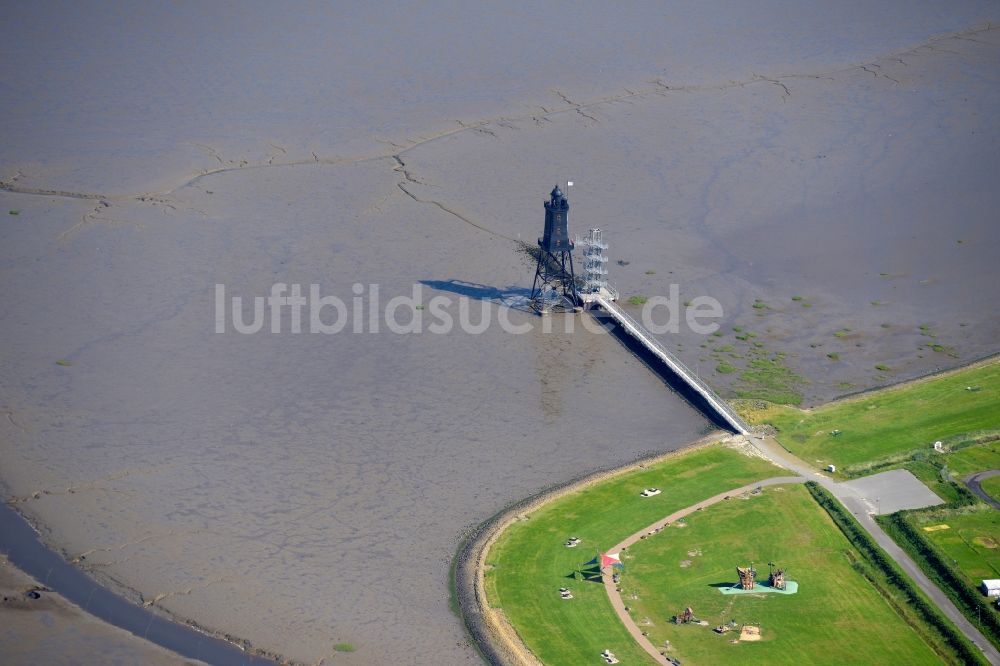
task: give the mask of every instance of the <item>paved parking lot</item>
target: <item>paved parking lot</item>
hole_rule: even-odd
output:
[[[939,497],[907,470],[897,469],[842,483],[837,485],[849,491],[870,508],[872,513],[887,514],[903,509],[920,508],[942,504],[943,500]]]

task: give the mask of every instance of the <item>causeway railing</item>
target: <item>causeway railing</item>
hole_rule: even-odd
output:
[[[594,300],[617,321],[628,333],[664,362],[678,377],[703,397],[710,407],[739,434],[750,435],[750,427],[729,404],[722,399],[702,380],[669,351],[646,329],[612,301],[602,296]]]

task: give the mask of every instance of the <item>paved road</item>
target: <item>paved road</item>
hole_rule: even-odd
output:
[[[985,655],[992,665],[1000,666],[1000,652],[962,615],[951,601],[919,568],[916,564],[881,528],[874,520],[870,505],[848,485],[834,482],[831,478],[818,472],[814,468],[790,453],[774,439],[770,437],[763,438],[751,437],[750,441],[767,456],[780,465],[819,483],[828,490],[849,509],[880,546],[887,552],[941,610]]]
[[[964,481],[965,485],[975,494],[995,508],[1000,510],[1000,503],[981,489],[981,480],[995,476],[1000,475],[1000,470],[994,469],[976,473],[968,477]]]
[[[642,538],[696,511],[724,500],[732,496],[736,496],[760,486],[766,486],[793,483],[804,483],[807,479],[801,476],[789,476],[772,478],[727,491],[677,511],[626,538],[608,551],[613,553],[618,552],[632,545]],[[671,666],[669,662],[643,633],[628,612],[613,580],[612,571],[602,570],[602,579],[607,593],[616,613],[633,638],[656,662],[665,666]]]

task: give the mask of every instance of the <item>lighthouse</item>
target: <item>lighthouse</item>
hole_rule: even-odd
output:
[[[553,311],[570,311],[576,308],[580,302],[574,272],[572,254],[574,247],[568,232],[568,220],[569,202],[557,184],[550,193],[550,198],[544,202],[545,215],[543,236],[538,239],[537,264],[530,300],[533,308],[543,314]]]
[[[545,217],[543,237],[539,239],[539,244],[542,249],[549,252],[556,253],[563,251],[572,251],[573,245],[569,238],[568,231],[568,219],[569,203],[557,184],[550,194],[550,200],[544,202]]]

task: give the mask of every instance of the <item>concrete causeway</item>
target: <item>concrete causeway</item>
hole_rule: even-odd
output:
[[[608,298],[602,296],[593,300],[602,308],[632,337],[662,362],[682,381],[693,391],[702,397],[711,412],[711,416],[715,417],[725,423],[736,433],[742,435],[750,435],[750,427],[738,414],[703,381],[660,343],[647,329],[621,309],[618,305]]]

